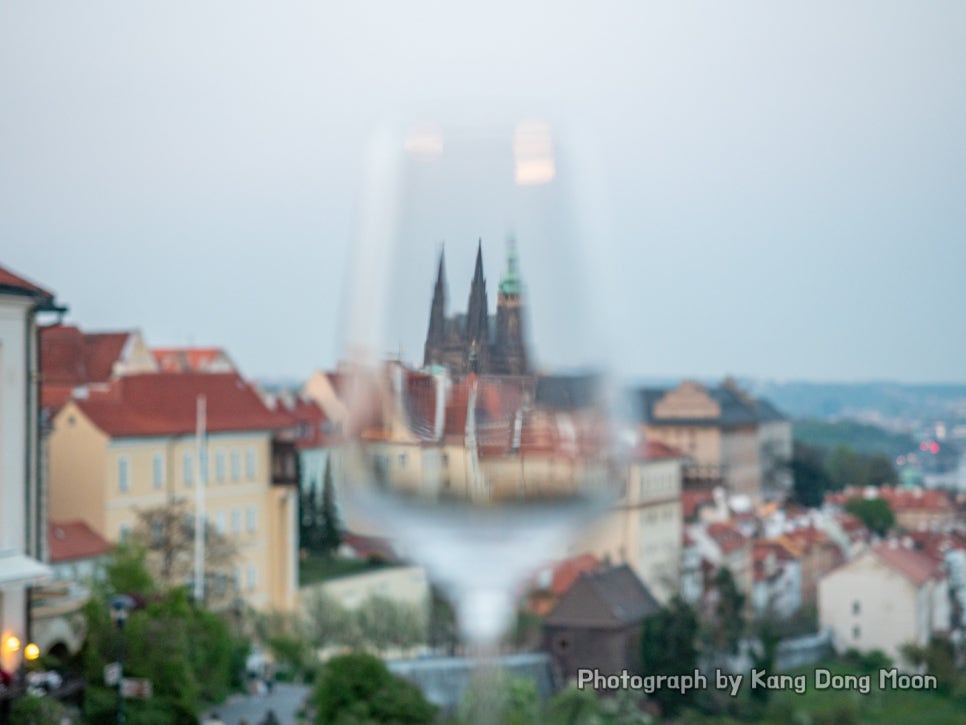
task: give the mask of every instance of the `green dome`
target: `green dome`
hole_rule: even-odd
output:
[[[498,289],[500,294],[513,295],[520,295],[522,288],[522,284],[519,273],[518,266],[518,260],[515,241],[511,238],[508,242],[507,269],[500,281]]]

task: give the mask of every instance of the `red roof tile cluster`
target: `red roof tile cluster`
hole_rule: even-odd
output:
[[[378,537],[361,535],[347,532],[342,535],[342,544],[350,549],[357,558],[365,560],[377,560],[387,562],[397,561],[398,557],[389,539]]]
[[[111,379],[114,369],[131,334],[126,332],[85,333],[76,327],[68,325],[54,325],[40,329],[40,353],[42,385],[51,387],[64,386],[75,387],[92,383],[105,383]]]
[[[938,512],[949,511],[953,509],[953,501],[945,491],[937,489],[930,489],[914,488],[908,489],[883,486],[877,489],[873,489],[875,496],[887,501],[891,509],[896,512],[913,510],[920,511]],[[865,496],[865,490],[854,487],[850,487],[838,492],[826,494],[826,501],[836,505],[843,505],[850,499]]]
[[[684,519],[691,520],[697,517],[701,508],[706,507],[713,507],[715,504],[713,495],[711,491],[691,490],[684,490],[681,494],[682,514]]]
[[[634,460],[652,460],[675,459],[681,459],[689,457],[683,451],[656,440],[645,440],[638,444],[633,455]]]
[[[6,288],[49,298],[53,298],[53,294],[34,283],[4,267],[0,265],[0,288]]]
[[[189,435],[196,430],[197,396],[206,396],[206,429],[210,432],[254,430],[278,430],[297,426],[297,419],[289,413],[270,410],[251,385],[236,374],[157,373],[127,376],[115,379],[104,391],[92,391],[87,399],[76,400],[77,407],[99,428],[112,437],[128,437],[170,435]]]
[[[112,545],[84,522],[79,520],[64,522],[48,522],[48,539],[51,563],[58,563],[93,558],[107,554],[113,549]]]
[[[725,555],[729,554],[745,546],[748,540],[736,527],[729,523],[719,522],[708,524],[707,529],[708,535],[714,540]]]
[[[966,535],[959,532],[914,531],[908,535],[916,550],[938,562],[942,562],[947,552],[954,550],[966,551]]]
[[[331,444],[324,430],[327,419],[321,408],[313,401],[302,398],[297,398],[291,407],[282,409],[292,415],[299,424],[298,436],[296,440],[296,446],[301,450],[324,447]]]
[[[600,561],[593,554],[585,553],[558,562],[554,567],[549,589],[552,594],[559,597],[569,589],[582,573],[596,571],[600,565]]]
[[[226,353],[221,348],[209,347],[174,347],[170,348],[153,348],[151,352],[162,372],[209,372],[216,363],[227,363],[230,368],[234,369]]]
[[[930,580],[944,579],[945,575],[943,568],[936,562],[927,556],[911,549],[903,547],[896,542],[885,542],[875,546],[872,550],[876,557],[890,568],[904,576],[916,586],[920,587]]]

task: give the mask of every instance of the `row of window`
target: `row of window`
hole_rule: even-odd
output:
[[[226,452],[220,449],[215,451],[214,481],[221,483],[226,481],[226,477],[230,472],[230,479],[236,482],[241,480],[242,474],[241,450],[232,448],[227,457],[228,466],[226,471]],[[118,485],[120,493],[128,492],[131,486],[130,459],[126,456],[120,456],[118,460]],[[164,457],[162,453],[155,453],[152,462],[153,489],[160,490],[164,488],[165,474]],[[183,465],[182,482],[187,487],[192,486],[196,475],[194,454],[186,451],[183,455]],[[257,472],[257,456],[255,447],[249,447],[245,452],[245,475],[248,481],[255,480]],[[207,456],[203,456],[202,468],[208,471]]]

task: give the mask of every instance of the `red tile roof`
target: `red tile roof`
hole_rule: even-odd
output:
[[[879,560],[908,579],[919,588],[931,579],[941,579],[945,577],[944,571],[940,565],[925,555],[892,542],[877,544],[872,550]]]
[[[296,398],[294,405],[286,411],[299,422],[299,433],[295,444],[300,450],[324,447],[330,443],[323,429],[328,420],[320,407],[313,401],[302,398]]]
[[[162,372],[204,372],[209,370],[214,363],[221,361],[228,362],[230,367],[234,369],[227,355],[221,348],[211,347],[172,347],[168,348],[152,348],[151,352]]]
[[[342,544],[351,549],[355,556],[360,559],[371,560],[378,560],[386,562],[397,562],[398,557],[389,539],[346,532],[342,536]]]
[[[85,522],[78,520],[64,522],[51,521],[48,525],[48,537],[50,556],[50,562],[55,563],[66,562],[97,557],[109,553],[113,547],[109,542],[88,526]]]
[[[656,440],[646,440],[638,444],[633,456],[635,460],[656,460],[682,458],[687,458],[687,454],[678,449]]]
[[[884,486],[873,490],[876,496],[885,500],[893,511],[897,512],[909,510],[939,512],[953,510],[953,501],[945,491],[937,489],[929,489],[915,488],[909,489]],[[850,499],[865,496],[865,490],[854,487],[850,487],[838,492],[831,493],[826,495],[826,501],[838,505],[843,505]]]
[[[25,292],[44,297],[52,298],[53,294],[34,283],[4,267],[0,265],[0,288],[5,288]]]
[[[131,333],[125,332],[84,333],[76,327],[67,325],[54,325],[40,329],[40,354],[42,386],[53,385],[74,387],[92,383],[106,382],[112,377],[114,365],[118,361]]]
[[[704,491],[686,490],[681,492],[682,513],[684,518],[689,520],[696,518],[701,507],[714,507],[714,497],[711,491]]]
[[[559,596],[566,592],[579,577],[582,573],[596,571],[600,563],[594,555],[585,553],[558,562],[554,568],[549,589],[553,595]]]
[[[743,547],[748,541],[744,535],[735,527],[728,523],[716,522],[708,525],[707,530],[708,534],[718,545],[724,554],[729,554]]]
[[[196,428],[196,402],[199,395],[204,395],[206,400],[206,427],[209,432],[282,429],[297,426],[297,420],[290,414],[269,409],[251,385],[235,373],[215,374],[189,373],[157,373],[127,376],[116,379],[102,392],[92,391],[87,399],[76,400],[77,407],[99,428],[113,437],[127,437],[192,434]]]

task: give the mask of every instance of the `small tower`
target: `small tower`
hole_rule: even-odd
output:
[[[518,258],[515,239],[510,237],[507,246],[507,268],[499,284],[498,293],[495,356],[499,356],[496,373],[522,375],[529,373],[529,362],[526,348],[522,317],[523,313],[522,286],[518,265]]]
[[[490,350],[489,315],[486,288],[486,281],[483,273],[482,250],[482,243],[480,239],[478,246],[474,275],[471,286],[467,310],[465,334],[464,340],[467,348],[467,355],[472,348],[476,350],[476,365],[480,373],[489,372]]]

